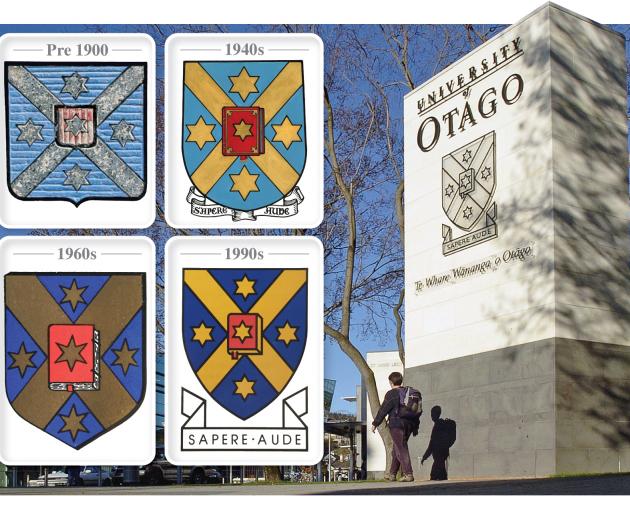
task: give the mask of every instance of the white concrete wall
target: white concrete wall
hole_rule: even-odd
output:
[[[625,55],[621,36],[551,4],[544,6],[464,57],[405,97],[406,345],[407,367],[411,367],[559,336],[625,344],[630,305],[626,305],[628,244],[627,160],[625,106]],[[496,203],[498,237],[447,255],[443,255],[442,225],[451,226],[453,239],[468,234],[447,217],[442,207],[443,157],[493,131],[495,138],[496,187],[490,201],[480,204],[486,213]],[[467,83],[471,66],[483,72],[483,62],[492,64],[493,54],[502,62],[505,50],[509,63],[482,74],[463,94],[463,89],[428,111],[418,112],[418,101],[442,87],[444,91],[462,75]],[[421,151],[416,138],[420,127],[432,115],[441,126],[441,135],[431,150]],[[510,105],[501,98],[502,86],[514,73],[523,78],[522,95]],[[454,280],[452,270],[485,262],[490,267],[482,274]],[[486,113],[493,98],[497,101],[496,114],[483,119],[477,104],[486,92]],[[433,275],[451,275],[449,283],[427,288],[426,279]],[[506,251],[529,247],[527,258],[505,261]],[[466,103],[476,120],[458,128]],[[452,137],[444,116],[457,107]],[[510,100],[518,82],[513,78],[506,94]],[[427,128],[422,144],[428,146],[433,136]],[[483,226],[483,220],[471,228],[472,233]],[[416,287],[417,281],[425,284],[420,292]],[[516,56],[515,40],[522,54]]]
[[[367,363],[374,373],[380,400],[382,400],[385,394],[390,388],[388,381],[388,377],[393,371],[403,372],[403,366],[398,355],[398,351],[385,351],[381,352],[367,352]],[[367,438],[367,472],[381,472],[385,470],[386,465],[385,450],[379,434],[371,432],[371,425],[376,411],[372,411],[368,404],[367,408],[368,412],[366,420]]]

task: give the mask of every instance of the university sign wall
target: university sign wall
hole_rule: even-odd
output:
[[[521,141],[527,116],[532,93],[540,88],[546,78],[529,63],[528,52],[538,52],[540,44],[535,35],[536,27],[526,24],[511,29],[472,52],[405,97],[405,181],[407,281],[407,310],[411,312],[428,308],[438,314],[455,318],[451,323],[457,324],[459,305],[449,299],[470,291],[515,280],[517,272],[526,272],[545,245],[536,244],[538,235],[510,229],[510,224],[521,223],[517,204],[529,205],[530,199],[519,199],[525,189],[515,190],[513,182],[527,180],[528,169],[518,155],[524,148]],[[409,343],[410,361],[432,359],[427,344],[437,332],[445,333],[443,326],[424,321],[421,313],[408,315],[408,337],[424,340],[422,356],[416,354],[419,343]],[[494,263],[506,251],[514,251],[521,247],[532,247],[529,256],[514,266]],[[492,261],[493,273],[473,273],[476,277],[463,280],[458,275],[462,268],[473,268],[479,261]],[[443,334],[438,336],[443,350],[456,355],[475,350],[469,345],[442,340]],[[481,312],[479,302],[467,305],[467,318],[488,316],[488,312]],[[435,297],[424,298],[428,290],[441,295],[446,300],[435,306]],[[431,286],[437,280],[458,286],[439,287]],[[549,144],[537,149],[540,158],[544,157]],[[539,198],[539,189],[531,197]]]
[[[459,437],[449,460],[449,476],[540,476],[554,473],[616,471],[628,447],[627,435],[617,426],[627,423],[628,400],[626,379],[630,368],[630,273],[628,265],[627,126],[626,60],[622,35],[553,4],[546,4],[465,56],[404,97],[405,194],[405,381],[422,390],[426,404],[440,404],[466,435]],[[423,450],[428,441],[423,433],[411,442],[413,450]]]

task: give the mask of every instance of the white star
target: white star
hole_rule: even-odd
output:
[[[76,114],[70,119],[65,119],[66,126],[65,131],[69,131],[76,137],[80,133],[87,132],[87,121],[82,119]]]
[[[43,135],[42,137],[41,131],[44,125],[35,124],[31,118],[29,118],[26,123],[16,125],[20,132],[17,138],[17,141],[25,141],[30,147],[34,142],[39,140],[43,140]]]
[[[70,94],[75,100],[83,93],[87,93],[88,91],[86,84],[89,78],[81,76],[77,71],[71,75],[66,75],[62,77],[64,81],[64,85],[61,92]]]
[[[124,118],[118,123],[110,123],[112,130],[112,134],[110,140],[114,140],[118,141],[121,146],[125,147],[126,143],[132,141],[136,140],[133,134],[133,130],[135,127],[135,125],[128,123]]]
[[[87,175],[91,172],[83,169],[76,163],[70,170],[64,171],[66,178],[63,185],[70,185],[78,192],[83,185],[90,185],[90,183],[87,179]]]

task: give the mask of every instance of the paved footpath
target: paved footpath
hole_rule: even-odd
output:
[[[433,494],[438,495],[630,495],[630,474],[582,477],[488,480],[463,480],[436,483],[427,481],[408,483],[373,481],[346,483],[284,484],[271,485],[267,484],[225,485],[169,485],[157,487],[50,488],[0,489],[0,494],[40,495],[44,494],[65,495],[152,495],[156,494],[165,495],[390,495],[394,494],[409,495]]]

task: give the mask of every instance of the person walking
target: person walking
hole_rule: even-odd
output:
[[[422,465],[428,457],[433,456],[433,463],[430,475],[430,480],[447,480],[448,477],[446,463],[450,453],[450,447],[454,444],[456,437],[456,425],[454,421],[450,419],[441,419],[441,407],[438,404],[431,409],[431,417],[434,423],[428,447],[421,460]]]
[[[387,415],[388,419],[388,426],[393,441],[392,460],[389,472],[385,474],[384,479],[395,481],[398,471],[402,470],[403,475],[400,481],[405,482],[414,481],[413,471],[408,446],[408,440],[411,435],[417,435],[419,426],[419,418],[422,413],[420,392],[410,387],[402,388],[403,378],[401,372],[392,372],[388,378],[391,389],[387,392],[372,424],[372,433],[379,427]]]

